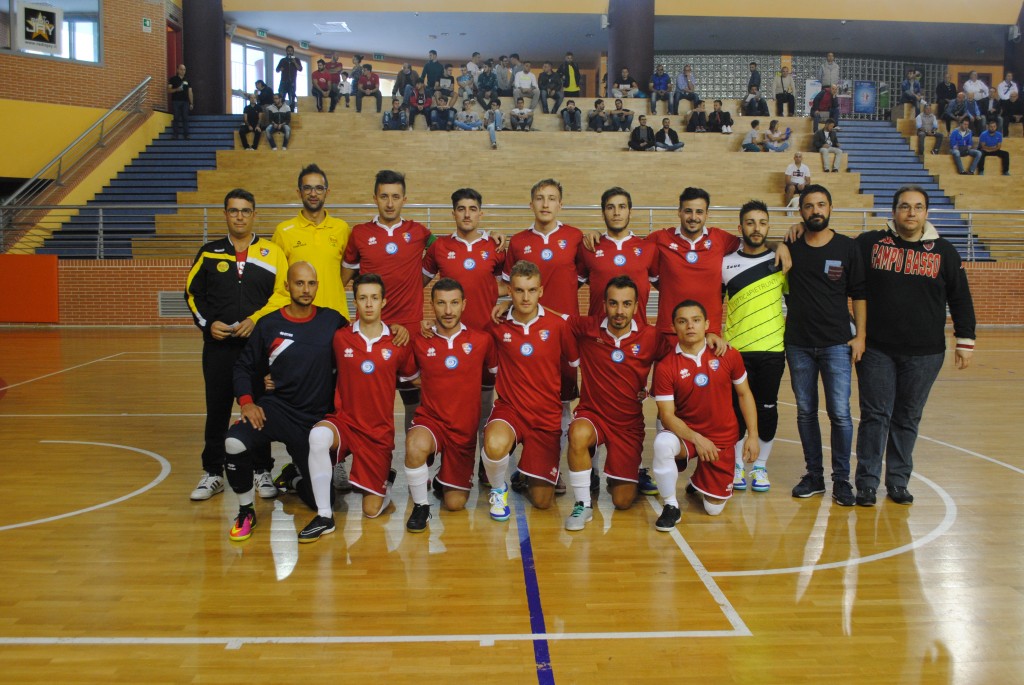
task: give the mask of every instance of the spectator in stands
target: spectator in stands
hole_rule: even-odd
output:
[[[467,131],[474,131],[483,130],[484,125],[478,114],[474,110],[475,100],[471,98],[464,100],[462,110],[457,114],[455,122],[455,127],[460,130]]]
[[[713,101],[713,111],[707,116],[707,130],[710,132],[719,132],[725,134],[732,134],[733,120],[730,113],[722,109],[722,101],[717,99]]]
[[[776,104],[776,116],[785,116],[784,105],[788,104],[788,110],[789,116],[795,115],[795,84],[788,67],[784,66],[781,69],[781,74],[774,77],[773,84],[773,92]]]
[[[957,122],[957,127],[959,127],[959,122],[966,117],[970,123],[973,122],[975,117],[970,113],[965,93],[961,91],[957,93],[955,99],[949,102],[942,114],[942,119],[947,122],[947,130],[949,130],[950,122]]]
[[[340,80],[338,75],[327,71],[325,61],[321,59],[317,61],[317,70],[313,72],[311,76],[312,82],[312,92],[315,98],[317,111],[322,113],[323,109],[323,100],[325,96],[329,98],[330,103],[329,108],[329,112],[334,112],[338,101],[338,92],[337,85]]]
[[[995,156],[1001,159],[1002,166],[1002,172],[1004,176],[1010,176],[1010,156],[1008,152],[1001,149],[1003,140],[1003,136],[999,129],[998,121],[990,120],[987,125],[987,130],[980,135],[979,144],[979,150],[981,154],[978,169],[979,174],[984,175],[985,169],[985,163],[988,156]]]
[[[345,107],[350,108],[350,100],[352,95],[353,83],[348,71],[342,71],[339,76],[338,90],[339,100],[343,97],[345,101]]]
[[[510,117],[510,124],[512,131],[531,131],[534,118],[532,109],[525,106],[525,99],[519,96],[516,100],[516,106],[511,110]]]
[[[494,72],[497,82],[498,92],[501,97],[512,97],[513,77],[508,56],[500,55],[498,64],[494,65]]]
[[[616,130],[611,118],[610,113],[606,110],[604,100],[599,98],[594,102],[595,108],[587,114],[588,129],[598,132]]]
[[[758,152],[767,151],[763,145],[763,134],[759,129],[760,121],[755,119],[750,122],[751,129],[745,136],[742,142],[741,147],[744,152]]]
[[[567,131],[581,131],[582,113],[576,106],[575,101],[571,99],[567,101],[565,109],[562,110],[561,115],[563,123],[563,129]]]
[[[971,120],[967,115],[959,120],[959,127],[951,133],[949,141],[950,151],[958,171],[962,175],[974,175],[981,158],[981,152],[973,147],[973,137],[970,127]],[[973,159],[968,171],[963,168],[962,156],[969,156]]]
[[[1004,79],[999,84],[997,88],[998,102],[998,111],[1003,120],[1002,127],[1002,132],[1004,136],[1008,135],[1008,118],[1006,112],[1011,108],[1010,105],[1011,96],[1015,93],[1019,93],[1018,85],[1013,80],[1013,72],[1007,71],[1004,76]]]
[[[457,100],[457,85],[456,80],[452,72],[453,65],[449,63],[444,65],[444,71],[436,85],[435,94],[439,93],[445,96],[452,107],[455,107]]]
[[[751,87],[757,87],[759,92],[761,88],[761,75],[758,69],[757,63],[753,61],[749,63],[749,70],[750,72],[747,87],[749,93]]]
[[[404,108],[408,103],[419,77],[416,71],[412,69],[409,62],[403,63],[401,71],[397,74],[392,92],[392,97],[401,97]]]
[[[363,72],[362,61],[364,56],[357,54],[353,56],[352,65],[350,70],[351,78],[356,83]]]
[[[640,114],[638,120],[639,124],[636,128],[632,130],[628,144],[630,149],[636,151],[655,151],[655,138],[653,130],[646,122],[646,115]]]
[[[581,93],[581,76],[580,71],[574,60],[574,56],[572,52],[566,52],[564,61],[557,70],[563,80],[563,95],[566,97],[579,97]]]
[[[482,108],[488,108],[490,101],[499,98],[499,88],[497,78],[493,70],[493,63],[489,60],[483,63],[480,74],[477,79],[477,100]]]
[[[280,94],[274,94],[274,100],[272,104],[266,108],[269,119],[269,124],[265,130],[266,137],[270,145],[272,150],[276,150],[277,146],[273,137],[275,133],[283,134],[282,149],[287,150],[291,132],[290,125],[291,111],[289,106],[284,103]]]
[[[382,96],[379,85],[379,76],[373,72],[371,64],[366,64],[362,66],[362,75],[358,81],[356,95],[356,111],[361,113],[362,99],[366,97],[373,97],[376,102],[377,113],[381,113],[382,101]]]
[[[900,104],[912,104],[915,109],[915,116],[920,114],[921,110],[922,92],[920,81],[921,73],[914,68],[909,68],[906,73],[906,77],[901,84],[901,89]]]
[[[449,131],[453,130],[457,112],[449,103],[449,99],[439,90],[435,90],[435,95],[433,99],[433,106],[430,116],[430,130],[434,131],[439,130]]]
[[[789,205],[792,201],[794,196],[802,192],[811,182],[811,173],[809,167],[803,163],[803,157],[802,152],[798,151],[794,153],[793,162],[787,166],[785,173],[786,177],[785,198],[785,205]]]
[[[1004,123],[1004,136],[1008,136],[1008,129],[1010,124],[1017,123],[1022,123],[1022,134],[1024,134],[1024,101],[1020,100],[1019,93],[1011,93],[1009,100],[1005,104],[1003,113]]]
[[[835,54],[829,51],[826,56],[826,62],[819,67],[818,78],[821,84],[822,90],[824,90],[831,86],[837,86],[840,79],[840,72],[838,63],[835,60]]]
[[[830,118],[825,121],[823,126],[814,135],[812,141],[813,147],[821,156],[825,173],[841,171],[844,152],[840,147],[836,131],[836,121]],[[830,156],[832,160],[830,165]]]
[[[613,84],[612,95],[617,98],[644,97],[644,95],[640,90],[636,81],[630,74],[629,69],[624,67],[620,70],[620,75]]]
[[[418,79],[413,92],[410,96],[408,102],[409,128],[413,129],[416,116],[423,116],[429,128],[431,121],[432,99],[427,95],[425,85],[422,79]]]
[[[702,101],[696,90],[696,83],[692,75],[692,67],[688,64],[683,66],[683,70],[677,77],[675,85],[675,89],[672,95],[672,114],[678,115],[679,111],[679,101],[682,99],[690,100],[694,107]]]
[[[272,89],[268,87],[262,79],[255,82],[255,92],[257,99],[257,103],[260,109],[261,115],[261,125],[263,129],[266,129],[268,123],[267,108],[274,104],[274,93]]]
[[[434,92],[438,83],[445,73],[445,67],[437,61],[437,54],[435,50],[430,50],[428,54],[428,60],[423,69],[422,74],[422,79],[424,80],[426,93],[428,97],[433,98]]]
[[[968,109],[974,118],[975,122],[989,110],[989,103],[990,91],[988,86],[978,78],[977,72],[972,70],[969,74],[969,78],[965,83],[963,88],[968,104]]]
[[[471,59],[466,65],[467,72],[471,75],[474,81],[474,85],[475,87],[482,69],[482,63],[481,54],[478,52],[473,52]]]
[[[383,131],[405,131],[408,127],[408,115],[406,111],[402,106],[402,101],[401,97],[392,97],[392,109],[385,113],[382,118]]]
[[[511,53],[509,57],[511,68],[513,86],[514,86],[515,78],[524,68],[518,53]]]
[[[698,133],[707,132],[708,128],[708,118],[706,112],[706,103],[703,101],[696,105],[689,115],[685,129],[687,132]]]
[[[241,144],[245,150],[253,150],[258,149],[259,141],[262,135],[262,128],[259,123],[260,119],[260,112],[255,94],[249,94],[249,104],[243,109],[243,119],[239,129],[239,136]],[[250,132],[253,136],[253,140],[250,146],[249,137]]]
[[[489,134],[492,149],[497,149],[497,139],[496,135],[497,131],[503,130],[504,114],[500,109],[501,103],[497,97],[489,101],[489,107],[485,115],[484,124]]]
[[[303,70],[301,62],[295,55],[294,47],[289,44],[286,48],[286,55],[278,63],[276,67],[276,73],[281,74],[279,84],[278,93],[286,97],[292,110],[296,111],[296,99],[297,73]]]
[[[812,121],[813,131],[817,132],[821,121],[829,119],[837,122],[839,103],[838,105],[837,88],[834,84],[827,88],[823,87],[821,91],[815,95],[812,100],[810,114]]]
[[[767,151],[774,152],[783,152],[789,149],[790,145],[789,139],[791,134],[791,129],[787,128],[783,131],[779,129],[779,121],[776,119],[770,121],[769,128],[765,133],[764,142],[764,146]]]
[[[766,101],[759,91],[759,87],[755,85],[750,85],[748,91],[748,93],[744,99],[742,105],[742,111],[744,116],[769,116],[769,109]]]
[[[665,66],[662,64],[658,64],[655,72],[651,77],[649,84],[650,98],[650,113],[653,115],[657,113],[657,101],[666,101],[666,110],[670,113],[672,108],[670,91],[671,89],[671,78],[665,71]]]
[[[931,152],[933,155],[938,154],[944,136],[939,129],[939,119],[934,115],[930,104],[926,104],[923,109],[923,112],[916,117],[916,124],[918,143],[917,150],[917,154],[923,156],[925,140],[928,137],[934,137],[934,142]]]
[[[553,71],[551,63],[547,61],[543,63],[541,75],[538,78],[538,84],[542,109],[543,113],[557,112],[561,105],[563,98],[563,80],[561,76]],[[549,109],[548,99],[554,99],[554,105]]]
[[[662,120],[662,127],[655,135],[655,146],[658,151],[676,151],[680,150],[684,147],[684,143],[680,141],[677,132],[670,127],[670,119],[667,117]]]
[[[530,110],[535,110],[540,96],[540,91],[538,81],[536,77],[531,71],[531,63],[528,61],[522,64],[522,69],[515,76],[513,80],[513,95],[517,101],[521,98],[529,97],[531,99]]]
[[[459,97],[463,100],[472,99],[476,99],[476,83],[475,79],[468,69],[469,62],[460,66],[460,74],[456,80],[459,94]]]
[[[613,126],[613,130],[619,130],[625,132],[629,132],[632,127],[634,112],[628,108],[624,108],[622,99],[617,98],[614,102],[616,108],[610,112],[610,114]]]
[[[952,82],[951,73],[945,72],[943,81],[936,86],[935,96],[935,107],[934,112],[946,121],[946,132],[949,133],[951,128],[951,120],[947,120],[944,115],[949,104],[957,98],[958,90],[956,84]]]

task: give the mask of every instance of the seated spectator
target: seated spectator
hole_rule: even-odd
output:
[[[468,63],[460,66],[460,74],[457,79],[457,85],[460,98],[463,100],[476,98],[476,83],[475,79],[468,69]]]
[[[358,81],[356,95],[356,111],[361,113],[362,99],[366,97],[371,97],[375,99],[376,103],[377,113],[381,113],[382,101],[382,96],[379,85],[379,76],[373,72],[371,64],[366,64],[362,66],[363,73]]]
[[[442,130],[449,131],[453,130],[456,116],[456,111],[449,103],[448,98],[439,91],[435,89],[434,106],[431,111],[430,120],[430,131]]]
[[[742,111],[744,116],[769,116],[769,112],[767,103],[763,96],[760,94],[758,86],[753,85],[749,87],[749,91],[742,103]]]
[[[402,106],[402,101],[401,97],[394,97],[392,100],[392,107],[390,111],[385,113],[382,118],[383,131],[405,131],[408,127],[408,116],[406,111]]]
[[[644,94],[639,90],[637,82],[630,74],[628,68],[622,68],[619,76],[613,84],[612,95],[618,98],[637,98],[644,97]]]
[[[471,98],[464,100],[463,104],[462,111],[457,114],[454,126],[460,130],[474,131],[483,129],[484,125],[478,114],[474,110],[475,100]]]
[[[502,97],[512,97],[513,80],[514,76],[511,69],[509,57],[501,54],[498,62],[493,69],[497,83],[498,89],[498,94]]]
[[[779,130],[779,120],[770,120],[769,128],[765,133],[764,142],[764,146],[767,151],[774,152],[783,152],[789,149],[790,145],[789,139],[791,134],[791,129],[788,128],[783,131]]]
[[[257,150],[263,129],[260,125],[260,109],[258,105],[256,94],[249,94],[249,104],[244,108],[242,122],[239,128],[239,136],[241,144],[245,150]],[[250,132],[253,136],[253,141],[250,146],[249,137]]]
[[[631,131],[634,114],[632,110],[623,107],[623,100],[618,98],[614,101],[615,107],[610,113],[614,129],[626,132]]]
[[[959,127],[959,122],[965,117],[969,120],[969,125],[974,122],[975,117],[970,113],[966,96],[964,92],[959,92],[953,100],[949,102],[946,108],[942,114],[942,119],[947,122],[947,130],[949,130],[950,122],[957,122],[957,127]]]
[[[901,88],[900,104],[912,104],[915,109],[915,116],[920,114],[921,110],[922,92],[920,81],[921,73],[914,68],[909,68],[906,73],[906,78],[902,81]]]
[[[980,161],[978,165],[978,171],[980,175],[984,175],[985,171],[985,163],[988,156],[995,156],[1001,159],[1002,166],[1002,172],[1004,176],[1010,176],[1010,156],[1008,152],[1001,149],[1003,140],[1003,136],[999,129],[999,122],[993,119],[988,121],[987,130],[981,134],[979,141],[979,149],[981,154]]]
[[[590,111],[587,116],[588,128],[597,132],[617,130],[608,111],[606,111],[604,100],[600,98],[595,101],[595,109]]]
[[[970,119],[966,116],[960,119],[959,127],[952,131],[949,140],[950,151],[958,171],[962,175],[974,175],[983,153],[973,147],[973,137],[970,127]],[[962,156],[969,156],[973,159],[969,171],[963,168]]]
[[[953,83],[949,72],[945,72],[943,81],[936,86],[935,113],[946,121],[946,133],[950,133],[951,123],[952,120],[946,120],[944,115],[949,104],[957,98],[958,90],[955,83]]]
[[[514,83],[513,94],[516,100],[528,97],[531,99],[530,110],[536,110],[540,95],[539,83],[536,77],[531,71],[531,63],[527,61],[523,63],[522,70],[515,74],[513,82]]]
[[[408,104],[409,128],[413,129],[416,116],[423,116],[429,128],[431,120],[432,99],[427,95],[425,85],[422,79],[417,79],[413,93],[409,97]]]
[[[392,92],[392,97],[401,97],[403,108],[407,106],[410,97],[415,88],[415,84],[419,80],[419,76],[409,63],[403,63],[401,71],[397,74]]]
[[[749,62],[749,69],[750,73],[749,75],[747,87],[749,93],[751,87],[756,87],[760,92],[761,84],[761,76],[756,62]],[[768,116],[766,112],[764,116]]]
[[[639,124],[631,133],[628,145],[631,150],[638,151],[654,151],[656,142],[653,130],[646,122],[646,116],[642,114],[638,118]]]
[[[272,150],[276,150],[277,146],[273,137],[275,133],[281,133],[283,136],[282,149],[287,150],[291,130],[290,125],[291,110],[289,106],[284,103],[280,94],[274,94],[272,104],[266,108],[269,124],[265,130],[265,134]]]
[[[978,73],[974,70],[970,71],[968,80],[964,83],[963,90],[966,96],[969,111],[975,119],[975,121],[989,110],[990,89],[985,83],[978,78]]]
[[[493,71],[492,62],[489,60],[483,63],[480,74],[477,80],[477,100],[481,107],[485,108],[489,107],[489,103],[499,97],[499,92],[497,76]]]
[[[690,113],[685,130],[688,132],[697,133],[707,132],[708,128],[708,120],[706,112],[706,104],[702,101],[696,105],[694,109]]]
[[[996,121],[998,130],[1002,131],[1004,123],[1001,114],[1001,109],[995,107],[994,100],[990,100],[993,104],[991,108],[987,111],[982,113],[982,116],[974,122],[976,130],[979,136],[987,127],[989,122]]]
[[[808,167],[803,162],[803,153],[798,151],[794,153],[793,162],[787,166],[785,173],[786,177],[785,198],[785,205],[789,205],[795,195],[799,194],[806,187],[811,183],[811,173]]]
[[[260,127],[265,130],[269,123],[269,112],[267,108],[274,104],[274,93],[272,89],[268,87],[262,79],[255,82],[255,93],[260,113]]]
[[[841,171],[844,152],[840,147],[835,128],[837,122],[833,119],[827,119],[822,127],[813,136],[812,143],[815,150],[821,155],[824,170],[825,174],[833,171],[837,173]],[[829,162],[830,156],[833,161]]]
[[[788,104],[789,117],[795,115],[795,84],[788,67],[784,66],[781,69],[781,74],[776,76],[773,81],[773,91],[776,104],[776,116],[780,117],[785,115],[784,106]]]
[[[322,113],[323,109],[323,100],[325,96],[329,98],[329,112],[334,112],[339,98],[338,89],[338,84],[340,80],[338,75],[327,71],[325,61],[321,59],[317,61],[317,70],[313,72],[311,76],[312,82],[312,92],[315,98],[317,111]]]
[[[692,68],[689,64],[683,66],[683,70],[676,79],[675,88],[672,97],[672,114],[678,115],[679,111],[679,104],[680,100],[685,99],[690,100],[694,107],[702,101],[696,91],[696,84],[692,74]]]
[[[456,80],[452,72],[453,65],[449,63],[444,65],[444,71],[438,80],[435,89],[435,95],[439,93],[445,96],[450,106],[454,107],[457,101],[457,85]]]
[[[665,66],[662,64],[658,64],[655,72],[651,77],[649,84],[650,98],[650,112],[652,115],[657,113],[657,102],[662,101],[666,102],[666,111],[671,113],[672,107],[670,98],[671,80],[670,76],[665,71]]]
[[[1008,129],[1010,124],[1022,123],[1022,135],[1024,135],[1024,101],[1021,100],[1019,94],[1015,92],[1011,94],[1009,99],[1003,108],[1004,128],[1004,137],[1009,135]]]
[[[513,131],[531,131],[532,125],[534,119],[532,109],[525,106],[525,101],[523,97],[516,98],[516,107],[511,110],[510,117],[510,126]]]
[[[567,101],[565,109],[562,110],[561,115],[563,123],[563,130],[570,131],[581,131],[582,112],[577,108],[574,100],[571,99]]]
[[[833,85],[827,88],[823,88],[812,100],[810,112],[812,119],[813,132],[817,132],[819,127],[820,122],[830,119],[834,121],[838,121],[838,108],[839,106],[836,86]]]
[[[563,100],[563,81],[562,76],[552,70],[552,66],[550,62],[544,62],[540,76],[538,78],[538,85],[540,96],[540,100],[543,113],[557,112]],[[554,99],[554,104],[549,108],[549,99]]]
[[[500,110],[501,102],[499,99],[495,98],[489,102],[489,108],[485,114],[484,123],[489,135],[492,149],[497,149],[497,139],[496,135],[497,131],[503,130],[504,113]]]
[[[662,127],[655,135],[655,146],[658,151],[676,151],[680,150],[684,147],[684,143],[680,141],[677,133],[670,126],[670,119],[667,117],[662,120]]]
[[[929,104],[925,104],[922,113],[916,116],[916,124],[918,143],[917,150],[917,154],[923,156],[925,140],[928,137],[934,137],[934,142],[931,152],[933,155],[938,154],[944,136],[939,130],[939,121],[932,111],[932,106]]]
[[[713,111],[707,116],[707,130],[711,132],[719,132],[725,134],[731,134],[734,123],[730,113],[722,109],[722,101],[717,99],[713,101]]]
[[[1004,76],[1004,80],[1000,82],[997,88],[998,102],[998,111],[1003,121],[1001,129],[1004,136],[1008,135],[1006,111],[1010,108],[1010,100],[1013,94],[1019,94],[1019,89],[1017,85],[1013,80],[1013,72],[1007,71]]]
[[[750,122],[751,129],[745,136],[742,142],[741,147],[744,152],[758,152],[767,151],[763,145],[763,135],[759,129],[760,121],[756,119]]]
[[[342,71],[339,76],[338,89],[339,100],[343,97],[345,101],[345,107],[350,108],[350,99],[352,95],[353,84],[351,79],[349,77],[349,72],[345,71]]]

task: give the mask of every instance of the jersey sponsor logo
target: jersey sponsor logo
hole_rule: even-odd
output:
[[[392,255],[397,253],[399,249],[397,243],[390,242],[386,244],[385,250],[387,254],[392,254]]]
[[[385,361],[389,360],[393,354],[392,350],[388,348],[383,348],[381,351],[381,355]]]
[[[720,365],[720,361],[717,359],[713,359],[709,361],[709,366],[712,371],[717,371]]]
[[[463,263],[463,268],[468,271],[474,270],[476,266],[475,260],[471,258],[466,258]]]
[[[329,244],[333,247],[337,247],[338,243],[337,237],[333,236],[329,236],[328,239]]]
[[[368,245],[372,246],[377,244],[377,240],[376,237],[370,237],[368,240]]]
[[[407,232],[406,232],[404,233],[403,234],[403,238],[406,243],[411,243],[411,234]]]
[[[434,347],[430,347],[429,349],[428,347],[426,354],[428,357],[432,357],[436,356],[436,351]]]
[[[595,257],[598,258],[603,258],[604,256],[604,251],[601,249],[599,249],[595,251]]]
[[[450,355],[445,358],[444,363],[446,368],[452,370],[456,369],[459,364],[458,358],[454,355]]]
[[[627,260],[625,256],[620,254],[615,256],[613,262],[616,266],[620,266],[620,267],[625,265]]]
[[[371,374],[375,371],[375,366],[373,362],[369,360],[363,361],[360,366],[360,370],[365,374]]]
[[[612,361],[616,363],[621,363],[625,358],[625,353],[620,349],[616,349],[612,351],[611,356]]]
[[[346,358],[353,358],[354,356],[354,350],[351,348],[347,348],[344,350],[343,357]]]
[[[447,259],[452,260],[456,259],[456,253],[453,251],[449,251],[447,254]]]
[[[554,255],[553,251],[550,249],[544,249],[541,253],[541,257],[544,261],[548,261],[552,259]]]
[[[227,272],[230,268],[227,262],[222,261],[217,264],[217,270],[222,273]]]
[[[532,246],[528,245],[524,247],[523,252],[525,254],[531,254],[532,252]]]
[[[685,379],[690,377],[690,373],[688,369],[685,368],[680,370],[680,379]]]
[[[471,353],[473,349],[473,345],[472,344],[467,342],[462,344],[462,348],[465,354],[467,354],[467,355]]]
[[[844,268],[842,262],[837,260],[826,260],[824,266],[824,272],[829,280],[834,282],[839,281],[842,277]]]
[[[528,357],[532,355],[534,351],[533,346],[529,343],[523,343],[520,348],[521,355]]]
[[[550,331],[545,329],[539,331],[539,336],[541,340],[542,341],[546,341],[549,339],[550,335]]]
[[[507,332],[503,334],[503,342],[507,343],[511,342],[512,337],[511,334]]]
[[[887,236],[880,241],[881,244],[890,245],[895,245],[894,241],[891,237]]]
[[[709,377],[705,374],[701,373],[696,376],[694,381],[697,386],[702,387],[706,386],[709,381]]]
[[[264,257],[268,256],[270,252],[271,251],[267,248],[261,248],[260,251],[260,255]]]
[[[673,242],[669,244],[669,249],[674,251],[678,251],[679,247],[678,244]]]
[[[698,253],[694,251],[690,251],[686,254],[685,258],[687,262],[692,264],[697,262],[699,258]]]
[[[922,247],[927,251],[931,251],[934,247],[934,243],[933,241],[929,241],[929,242],[922,243]]]

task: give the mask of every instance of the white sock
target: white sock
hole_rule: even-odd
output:
[[[726,506],[726,502],[722,502],[717,504],[713,504],[705,497],[703,504],[707,514],[711,516],[716,516],[720,515]]]
[[[561,430],[560,447],[561,451],[564,451],[568,442],[568,427],[571,420],[570,402],[566,401],[562,401],[562,411],[560,425]]]
[[[427,485],[429,478],[429,469],[425,463],[419,467],[413,468],[406,466],[405,471],[406,476],[412,501],[416,504],[428,504],[428,490]]]
[[[760,448],[759,455],[754,464],[754,468],[761,468],[765,470],[767,461],[770,455],[774,441],[775,440],[765,441],[759,439],[759,444]]]
[[[241,493],[237,495],[240,506],[245,506],[252,507],[254,502],[255,492],[255,488],[252,488],[245,493]]]
[[[583,502],[585,506],[591,506],[590,476],[591,470],[577,471],[569,470],[569,483],[573,490],[576,501]]]
[[[676,496],[676,486],[678,478],[678,471],[675,460],[681,449],[681,444],[677,436],[669,432],[661,432],[656,437],[654,443],[654,456],[652,464],[652,468],[659,491],[663,498],[665,504],[679,507],[678,500]]]
[[[329,451],[334,439],[333,430],[325,426],[315,426],[310,432],[308,465],[311,487],[317,507],[318,515],[329,518],[333,516],[331,505],[331,497],[332,465]]]
[[[507,472],[509,461],[508,455],[497,461],[493,461],[487,457],[486,452],[482,450],[482,460],[488,479],[493,489],[501,489],[507,487]]]

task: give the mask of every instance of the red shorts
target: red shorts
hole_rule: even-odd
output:
[[[695,489],[705,495],[719,499],[726,500],[732,496],[735,464],[735,446],[719,447],[719,457],[717,461],[701,461],[697,456],[695,448],[692,443],[684,442],[682,456],[676,460],[679,471],[685,470],[689,458],[697,461],[697,466],[689,481]]]
[[[555,484],[558,478],[561,449],[561,430],[550,431],[537,428],[523,421],[513,407],[498,398],[487,422],[501,421],[509,425],[514,432],[516,443],[523,446],[518,468],[523,474]]]
[[[418,409],[413,419],[412,426],[427,429],[431,434],[435,443],[435,456],[441,457],[441,467],[435,478],[443,485],[462,490],[471,490],[476,460],[476,435],[467,441],[455,436],[440,423],[429,417],[422,415]]]
[[[612,429],[608,422],[594,412],[586,409],[576,409],[573,421],[585,420],[593,426],[597,436],[597,445],[606,444],[607,457],[604,466],[604,472],[607,476],[620,480],[634,483],[638,481],[638,473],[641,461],[645,431],[642,419],[637,425]]]
[[[343,460],[345,456],[351,454],[353,458],[349,478],[352,485],[369,493],[384,496],[387,490],[389,473],[392,467],[392,449],[386,446],[369,440],[365,434],[353,429],[350,423],[342,419],[336,414],[326,416],[323,420],[333,426],[338,437],[339,447],[337,451],[339,461]]]

